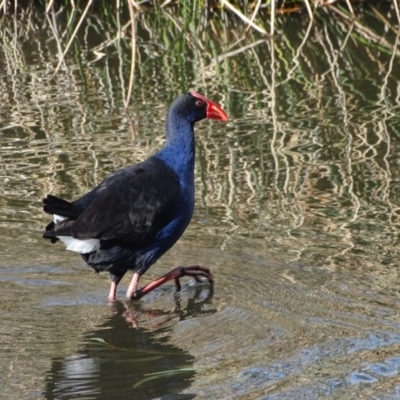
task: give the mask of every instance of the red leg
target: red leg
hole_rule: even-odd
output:
[[[116,270],[118,271],[109,272],[109,276],[111,281],[111,285],[110,290],[108,297],[109,300],[113,301],[116,299],[116,295],[117,287],[119,283],[127,271],[128,270]]]
[[[128,298],[137,300],[163,284],[171,280],[175,281],[177,291],[181,290],[180,279],[185,276],[189,276],[193,277],[198,282],[200,277],[205,277],[209,283],[213,284],[213,278],[211,273],[209,269],[204,267],[198,266],[190,266],[188,267],[178,267],[161,277],[155,280],[142,288],[137,289],[137,285],[139,280],[139,275],[135,273],[132,280],[131,284],[128,289],[127,294]]]
[[[131,299],[135,297],[134,296],[137,291],[138,284],[139,282],[140,276],[138,273],[134,273],[130,284],[127,290],[126,296]]]
[[[108,299],[112,301],[116,300],[116,295],[117,285],[116,283],[112,281],[111,284],[110,290],[109,294]]]

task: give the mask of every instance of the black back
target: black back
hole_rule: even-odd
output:
[[[98,186],[86,195],[71,203],[65,201],[52,196],[53,202],[49,204],[48,196],[45,211],[52,214],[59,214],[71,218],[52,226],[51,236],[71,236],[77,239],[86,239],[95,238],[112,243],[117,241],[120,245],[143,246],[154,241],[158,232],[172,220],[176,213],[180,195],[180,187],[177,175],[159,159],[152,157],[145,161],[117,172],[107,178]],[[70,205],[69,210],[66,210],[66,203]],[[58,203],[53,199],[59,199]]]

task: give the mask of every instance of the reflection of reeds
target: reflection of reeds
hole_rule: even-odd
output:
[[[0,222],[6,230],[10,220],[20,220],[24,216],[14,214],[20,200],[33,229],[39,229],[44,221],[37,214],[38,200],[48,192],[73,197],[83,193],[114,170],[144,158],[159,148],[164,139],[162,123],[167,105],[177,93],[198,86],[211,97],[220,99],[234,121],[223,134],[215,134],[213,125],[198,125],[198,208],[196,222],[186,236],[190,241],[200,228],[209,228],[221,246],[227,248],[239,238],[252,236],[254,243],[283,253],[288,261],[298,261],[333,267],[356,256],[361,260],[396,253],[394,233],[399,225],[397,143],[400,138],[398,115],[400,100],[399,71],[394,67],[398,56],[398,37],[390,30],[377,41],[383,23],[373,10],[367,15],[378,25],[366,29],[361,18],[356,24],[344,18],[338,23],[327,16],[322,25],[299,21],[300,31],[288,30],[273,39],[260,39],[253,31],[243,38],[234,27],[216,18],[209,30],[203,18],[189,9],[185,16],[167,9],[157,9],[154,15],[143,13],[134,15],[136,34],[130,34],[130,21],[105,21],[88,14],[64,60],[65,64],[51,81],[55,66],[60,60],[60,42],[66,42],[76,22],[58,21],[49,15],[41,32],[45,40],[36,37],[34,16],[25,25],[11,19],[0,32],[0,68],[6,72],[0,91],[3,103],[0,137],[0,174],[6,181],[1,188],[3,215]],[[129,118],[124,112],[130,85],[133,91]],[[374,256],[368,256],[366,244],[385,247]],[[106,37],[95,32],[113,32],[109,23],[118,26],[118,35]],[[31,46],[28,54],[24,47],[27,42]],[[136,39],[135,47],[131,46],[131,37]],[[131,62],[133,48],[135,61]]]

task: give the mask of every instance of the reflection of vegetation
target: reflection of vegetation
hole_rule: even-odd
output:
[[[173,7],[136,15],[136,69],[129,119],[123,111],[129,84],[131,48],[130,28],[126,20],[117,21],[112,13],[106,21],[93,14],[88,15],[57,75],[51,78],[59,59],[60,47],[72,33],[77,16],[71,16],[72,23],[47,17],[40,30],[34,16],[21,25],[17,20],[2,21],[0,67],[6,76],[0,90],[2,98],[1,173],[8,183],[2,187],[3,228],[14,218],[17,199],[37,230],[42,223],[36,212],[38,199],[49,191],[71,197],[84,192],[113,170],[144,158],[159,148],[164,138],[160,124],[170,99],[190,87],[199,87],[213,98],[219,97],[233,120],[225,135],[214,134],[212,125],[203,125],[198,131],[198,223],[191,231],[197,238],[198,230],[211,220],[210,231],[220,234],[220,245],[227,246],[238,237],[251,237],[285,254],[288,260],[300,260],[318,265],[346,262],[357,254],[357,262],[390,261],[397,251],[395,246],[399,215],[397,154],[399,101],[398,36],[380,16],[374,9],[366,9],[357,23],[344,16],[339,20],[331,19],[338,11],[327,10],[318,23],[309,23],[295,14],[280,22],[281,34],[272,39],[262,39],[253,31],[243,37],[236,21],[223,17],[210,20],[190,9],[178,13]],[[111,33],[118,25],[121,33],[116,39]],[[298,30],[284,29],[295,22]]]

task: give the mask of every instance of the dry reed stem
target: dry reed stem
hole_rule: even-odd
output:
[[[352,8],[350,0],[346,0],[347,5],[349,9],[349,10],[354,17],[355,14],[353,8]],[[395,1],[397,0],[393,0]]]
[[[226,0],[220,0],[220,2],[228,8],[238,16],[245,22],[251,26],[259,32],[264,34],[268,34],[267,33],[263,28],[256,24],[248,18],[239,10]]]
[[[400,16],[399,7],[397,1],[398,0],[393,0],[395,10],[399,24],[400,24]]]
[[[131,23],[131,59],[130,74],[127,95],[125,101],[125,110],[126,112],[129,105],[134,81],[135,64],[136,44],[135,16],[134,6],[137,7],[136,3],[132,0],[128,0],[129,11],[130,15]]]
[[[53,7],[54,1],[55,0],[50,0],[46,8],[45,12],[46,14],[49,13],[50,9]]]
[[[274,33],[275,21],[276,10],[276,6],[275,1],[271,1],[271,14],[270,27],[270,31],[271,37]]]
[[[307,11],[311,20],[313,20],[313,14],[311,6],[309,2],[309,0],[304,0],[306,5]]]
[[[331,10],[338,14],[347,22],[354,25],[357,29],[359,33],[363,34],[365,38],[380,45],[392,50],[398,55],[400,55],[400,52],[397,48],[393,48],[392,44],[390,43],[382,37],[372,31],[372,30],[365,26],[357,20],[349,17],[346,13],[335,7],[332,7]]]
[[[53,74],[53,78],[56,75],[61,65],[64,60],[65,56],[69,49],[80,27],[84,20],[93,1],[94,0],[88,0],[88,2],[83,12],[81,17],[78,22],[76,27],[72,34],[70,39],[61,57]]]
[[[258,12],[262,0],[258,0],[256,6],[252,15],[250,19],[251,22],[253,22]],[[251,27],[251,26],[249,23],[247,29],[246,27],[246,32],[248,32],[248,31]]]
[[[4,16],[7,12],[7,0],[3,0],[1,4],[0,5],[0,10],[3,9]]]

